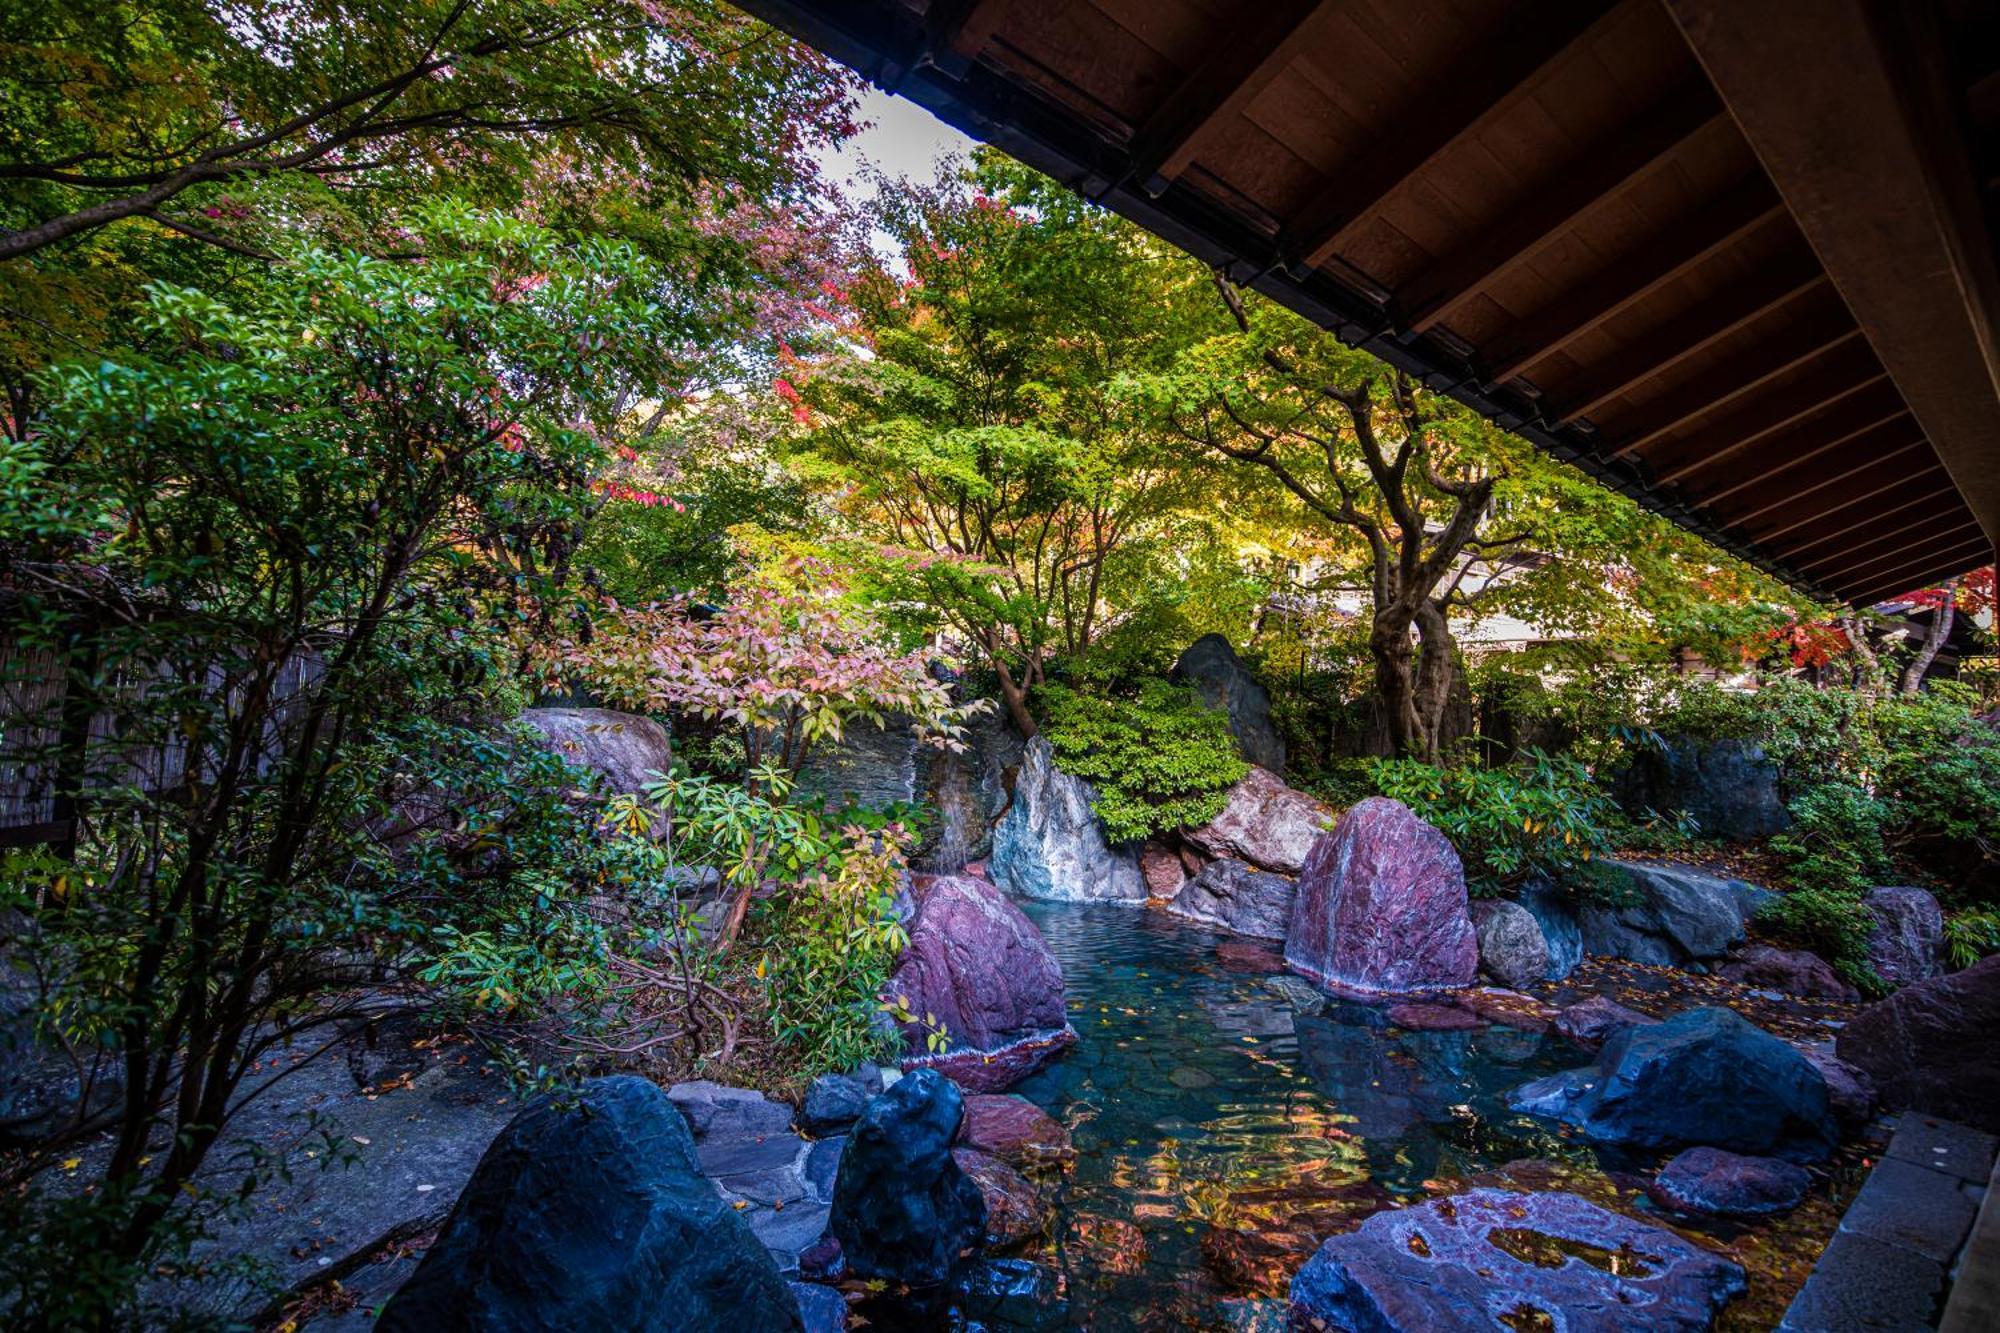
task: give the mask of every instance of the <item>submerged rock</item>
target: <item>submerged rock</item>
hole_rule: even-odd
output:
[[[1498,1328],[1559,1328],[1568,1333],[1621,1333],[1625,1330],[1704,1330],[1747,1282],[1742,1268],[1661,1228],[1610,1212],[1573,1194],[1476,1190],[1370,1216],[1357,1230],[1327,1240],[1290,1285],[1293,1328],[1354,1329],[1382,1333],[1488,1333]]]
[[[1560,1010],[1552,1026],[1557,1034],[1588,1050],[1598,1050],[1613,1033],[1627,1027],[1652,1023],[1657,1021],[1603,996],[1594,996]]]
[[[1959,973],[1912,984],[1861,1011],[1836,1037],[1836,1054],[1871,1077],[1884,1104],[1893,1109],[1912,1109],[1949,1118],[1987,1131],[2000,1133],[2000,955],[1994,955]]]
[[[1058,1161],[1074,1156],[1069,1131],[1040,1108],[1017,1095],[973,1093],[964,1097],[964,1115],[955,1143],[1017,1165]]]
[[[990,1259],[970,1267],[954,1284],[953,1303],[972,1329],[1015,1330],[1031,1333],[1068,1327],[1068,1302],[1061,1296],[1061,1276],[1051,1267],[1021,1259]]]
[[[1274,772],[1255,766],[1229,790],[1225,807],[1213,820],[1184,834],[1187,840],[1212,856],[1235,858],[1276,873],[1297,876],[1333,812],[1318,800],[1285,784]]]
[[[950,1150],[963,1112],[962,1095],[951,1081],[928,1069],[904,1076],[868,1105],[842,1155],[834,1190],[830,1223],[849,1268],[856,1274],[930,1288],[949,1280],[967,1252],[979,1245],[985,1223],[985,1206],[979,1186],[966,1176]]]
[[[918,1020],[905,1025],[906,1067],[933,1066],[975,1091],[998,1091],[1025,1077],[1075,1041],[1065,1010],[1065,987],[1060,965],[1035,925],[992,883],[967,876],[919,877],[914,888],[916,910],[908,925],[909,943],[889,985]],[[935,1016],[951,1042],[943,1054],[930,1052],[925,1016]]]
[[[1656,1176],[1652,1192],[1670,1206],[1685,1211],[1727,1216],[1756,1216],[1789,1211],[1803,1200],[1811,1185],[1811,1176],[1800,1166],[1772,1158],[1740,1155],[1704,1145],[1685,1150],[1669,1161]]]
[[[985,1209],[983,1240],[987,1250],[1004,1250],[1047,1232],[1054,1210],[1032,1183],[1011,1165],[992,1155],[961,1146],[952,1150],[953,1159],[981,1193]]]
[[[1744,883],[1684,867],[1625,862],[1611,862],[1627,879],[1632,900],[1616,907],[1587,901],[1577,909],[1584,953],[1626,958],[1651,965],[1676,966],[1719,959],[1745,940],[1747,915],[1763,891]]]
[[[1853,1001],[1860,998],[1858,991],[1839,977],[1832,967],[1817,955],[1805,950],[1788,950],[1754,943],[1742,949],[1718,970],[1718,975],[1740,984],[1771,989],[1793,996]]]
[[[1205,634],[1182,653],[1169,674],[1171,679],[1194,686],[1203,703],[1210,709],[1224,711],[1243,760],[1282,773],[1286,763],[1286,746],[1270,717],[1270,694],[1237,655],[1227,638],[1219,633]]]
[[[1874,921],[1866,946],[1868,961],[1884,982],[1896,987],[1941,976],[1944,946],[1943,915],[1936,898],[1926,890],[1908,885],[1875,888],[1864,897],[1864,906]]]
[[[1516,902],[1494,899],[1482,899],[1470,903],[1470,914],[1475,927],[1481,969],[1502,986],[1517,987],[1546,978],[1551,970],[1549,949],[1540,924],[1530,911]]]
[[[1478,955],[1462,867],[1449,841],[1398,801],[1371,796],[1348,810],[1331,831],[1320,836],[1305,863],[1285,947],[1285,960],[1292,969],[1318,982],[1369,991],[1398,992],[1469,985],[1476,976]]]
[[[552,1333],[579,1328],[801,1329],[798,1305],[764,1247],[698,1169],[688,1124],[656,1084],[627,1074],[589,1082],[577,1107],[552,1096],[521,1112],[489,1147],[437,1241],[374,1325],[385,1333],[478,1329],[485,1333]]]
[[[1514,1109],[1566,1121],[1592,1140],[1651,1148],[1709,1145],[1746,1153],[1772,1153],[1796,1160],[1818,1160],[1828,1154],[1839,1138],[1823,1076],[1797,1050],[1725,1008],[1709,1007],[1684,1012],[1662,1022],[1621,1028],[1609,1036],[1595,1065],[1550,1076],[1516,1089],[1509,1101]]]
[[[1295,882],[1282,876],[1255,869],[1237,860],[1217,859],[1184,884],[1167,909],[1177,915],[1245,935],[1280,940],[1286,934],[1297,890]]]
[[[1028,740],[1014,785],[1012,804],[993,831],[988,870],[995,882],[1024,897],[1047,900],[1141,902],[1147,897],[1147,888],[1134,853],[1107,845],[1093,809],[1093,791],[1087,782],[1059,770],[1049,740],[1041,735]]]

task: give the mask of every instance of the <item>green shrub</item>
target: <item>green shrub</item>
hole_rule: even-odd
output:
[[[1136,697],[1098,697],[1057,685],[1039,687],[1035,696],[1046,735],[1064,771],[1090,781],[1096,791],[1095,810],[1110,841],[1121,844],[1173,829],[1199,826],[1221,813],[1228,789],[1249,771],[1239,757],[1223,711],[1206,709],[1191,690],[1151,678],[1141,685]]]
[[[1761,931],[1787,947],[1811,950],[1827,960],[1842,977],[1868,994],[1883,994],[1887,988],[1867,961],[1866,947],[1873,920],[1863,904],[1859,893],[1847,888],[1807,887],[1776,895],[1759,909],[1756,919]]]
[[[1955,970],[1970,967],[1985,957],[2000,952],[2000,912],[1986,911],[1965,911],[1948,914],[1945,921],[1946,952],[1949,963]]]
[[[1787,857],[1794,883],[1814,888],[1864,891],[1892,872],[1884,831],[1892,816],[1887,804],[1851,782],[1834,780],[1815,787],[1789,804],[1793,825],[1771,840],[1771,849]]]
[[[1532,752],[1521,766],[1506,768],[1441,768],[1410,760],[1376,760],[1369,765],[1376,791],[1400,801],[1447,835],[1461,854],[1470,890],[1479,897],[1503,894],[1538,872],[1576,892],[1600,896],[1609,886],[1594,864],[1612,850],[1606,833],[1617,821],[1615,807],[1581,762]]]

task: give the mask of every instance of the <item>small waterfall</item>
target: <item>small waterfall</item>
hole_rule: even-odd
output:
[[[962,869],[984,845],[987,831],[984,810],[976,789],[970,767],[962,756],[941,752],[932,757],[926,795],[937,818],[916,858],[917,868],[934,873],[951,873]]]

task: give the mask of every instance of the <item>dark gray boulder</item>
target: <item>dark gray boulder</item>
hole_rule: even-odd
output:
[[[1702,741],[1685,736],[1669,738],[1660,749],[1642,751],[1612,778],[1613,797],[1632,815],[1684,813],[1693,817],[1704,834],[1738,841],[1769,836],[1789,827],[1790,817],[1780,796],[1778,767],[1755,741],[1740,739]]]
[[[385,1333],[546,1333],[586,1328],[716,1330],[803,1329],[799,1308],[768,1253],[700,1171],[687,1123],[656,1084],[629,1074],[591,1081],[574,1104],[560,1096],[546,1097],[516,1117],[486,1151],[436,1242],[374,1326]]]
[[[1548,955],[1547,981],[1566,979],[1580,963],[1584,955],[1583,939],[1574,896],[1565,892],[1546,877],[1537,876],[1530,879],[1516,892],[1515,901],[1532,915],[1541,929]]]
[[[864,1278],[881,1278],[918,1287],[935,1287],[949,1280],[980,1241],[986,1220],[981,1189],[965,1175],[950,1151],[963,1115],[963,1097],[954,1083],[934,1071],[920,1070],[903,1077],[872,1101],[856,1125],[842,1154],[834,1189],[830,1226],[851,1271]]]
[[[1652,965],[1675,966],[1720,959],[1746,938],[1746,922],[1758,895],[1753,886],[1686,867],[1617,861],[1609,863],[1626,876],[1628,901],[1615,906],[1586,901],[1577,909],[1584,953],[1625,958]]]
[[[1479,1189],[1369,1216],[1357,1229],[1325,1241],[1291,1283],[1292,1328],[1366,1330],[1370,1333],[1491,1333],[1498,1328],[1554,1327],[1572,1333],[1706,1330],[1727,1302],[1747,1287],[1742,1268],[1657,1226],[1608,1211],[1573,1194]],[[1628,1265],[1618,1273],[1598,1255],[1643,1254],[1650,1262]]]
[[[1653,1182],[1652,1193],[1668,1206],[1688,1212],[1726,1216],[1747,1217],[1786,1212],[1798,1206],[1811,1186],[1811,1177],[1801,1166],[1772,1158],[1741,1155],[1702,1145],[1679,1153],[1662,1168]]]
[[[1839,1139],[1824,1077],[1798,1050],[1720,1006],[1687,1011],[1657,1023],[1623,1027],[1608,1036],[1595,1065],[1554,1075],[1517,1088],[1509,1100],[1514,1109],[1565,1121],[1592,1140],[1648,1148],[1675,1148],[1704,1145],[1808,1161],[1824,1159]]]
[[[1538,920],[1528,909],[1515,902],[1502,899],[1478,899],[1468,905],[1475,929],[1481,971],[1503,986],[1518,987],[1546,978],[1551,970],[1549,948]]]
[[[1166,910],[1180,916],[1245,935],[1281,940],[1286,934],[1297,889],[1294,880],[1253,868],[1238,860],[1215,860],[1182,886]]]
[[[672,769],[671,737],[662,725],[644,716],[599,708],[552,707],[524,709],[519,719],[539,734],[547,746],[569,762],[596,774],[610,792],[633,795]]]
[[[818,1136],[838,1133],[846,1129],[863,1113],[873,1093],[872,1089],[860,1079],[844,1074],[827,1074],[816,1078],[808,1088],[797,1117],[798,1127],[808,1133]]]
[[[1249,762],[1282,774],[1286,761],[1286,747],[1271,719],[1269,693],[1239,658],[1226,637],[1213,632],[1202,637],[1184,651],[1170,673],[1172,680],[1192,685],[1208,708],[1225,711],[1242,757]]]
[[[1867,942],[1867,960],[1884,982],[1894,988],[1943,975],[1943,913],[1934,895],[1915,886],[1889,886],[1872,889],[1864,898],[1864,906],[1874,921]]]

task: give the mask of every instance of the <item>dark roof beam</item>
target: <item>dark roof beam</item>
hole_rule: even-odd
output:
[[[1772,465],[1762,472],[1746,472],[1742,479],[1722,489],[1704,492],[1704,503],[1714,505],[1749,488],[1765,485],[1787,472],[1835,452],[1864,453],[1871,459],[1885,450],[1899,448],[1913,440],[1922,441],[1921,434],[1905,409],[1892,408],[1877,418],[1854,424],[1831,439],[1802,448],[1795,440],[1803,439],[1805,431],[1786,438],[1783,444],[1766,451],[1775,457]]]
[[[1941,550],[1954,550],[1965,544],[1968,539],[1981,535],[1977,522],[1968,512],[1963,521],[1912,543],[1906,532],[1895,532],[1860,546],[1853,546],[1801,566],[1807,568],[1824,566],[1829,561],[1841,562],[1836,574],[1844,580],[1858,580],[1868,572],[1909,557],[1934,555]],[[1888,549],[1874,552],[1866,559],[1853,559],[1864,551],[1893,540],[1895,544]]]
[[[1485,39],[1467,43],[1468,54],[1456,67],[1425,83],[1424,100],[1406,110],[1392,133],[1375,136],[1373,147],[1334,169],[1331,182],[1287,223],[1280,236],[1280,250],[1306,269],[1320,266],[1350,239],[1354,229],[1379,205],[1455,143],[1531,93],[1536,75],[1558,63],[1569,50],[1586,43],[1609,25],[1623,1],[1608,7],[1603,0],[1547,0],[1533,6],[1509,7],[1501,31]]]
[[[1465,301],[1507,275],[1581,217],[1672,160],[1692,137],[1730,122],[1705,79],[1675,87],[1649,109],[1591,146],[1578,161],[1568,162],[1508,205],[1494,222],[1396,293],[1403,326],[1422,333],[1447,320]]]
[[[1751,346],[1691,384],[1667,390],[1626,419],[1604,423],[1605,433],[1618,441],[1614,457],[1627,457],[1703,416],[1713,413],[1844,347],[1855,345],[1865,350],[1858,327],[1805,323]]]
[[[1295,60],[1303,38],[1309,35],[1315,20],[1331,7],[1332,0],[1267,0],[1246,21],[1245,30],[1218,44],[1206,60],[1176,87],[1132,137],[1130,176],[1151,194],[1158,195],[1189,166],[1206,132],[1241,114]]]
[[[1767,225],[1785,218],[1784,206],[1761,173],[1757,172],[1640,246],[1636,253],[1621,255],[1591,279],[1519,321],[1510,333],[1483,352],[1490,367],[1489,383],[1506,383],[1725,251]]]
[[[1877,471],[1886,463],[1905,458],[1914,451],[1925,448],[1927,442],[1919,438],[1876,454],[1854,467],[1819,480],[1809,485],[1785,489],[1783,495],[1755,509],[1736,515],[1731,521],[1747,523],[1806,497],[1818,494],[1834,486]]]
[[[1752,539],[1761,544],[1767,544],[1780,537],[1882,496],[1903,497],[1905,493],[1921,490],[1924,495],[1937,497],[1948,504],[1955,490],[1941,466],[1934,463],[1927,467],[1898,470],[1885,477],[1871,478],[1842,493],[1833,504],[1804,504],[1793,510],[1782,508],[1777,512],[1778,525],[1752,534]],[[1723,521],[1736,529],[1738,520],[1725,515]],[[1857,526],[1865,526],[1875,515],[1871,514],[1863,518]]]

